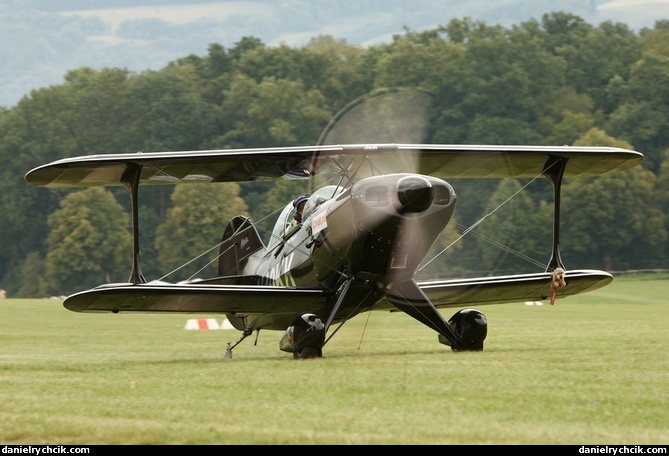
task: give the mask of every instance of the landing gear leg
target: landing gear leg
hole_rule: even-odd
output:
[[[242,337],[233,345],[232,346],[230,342],[227,343],[227,347],[225,355],[225,359],[226,358],[232,359],[232,349],[235,347],[244,340],[244,339],[252,334],[252,331],[249,329],[245,329],[242,334]]]

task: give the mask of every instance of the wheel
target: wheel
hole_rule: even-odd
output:
[[[300,352],[294,352],[294,359],[306,359],[322,357],[322,349],[317,347],[304,347]]]

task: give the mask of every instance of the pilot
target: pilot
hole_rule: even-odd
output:
[[[302,215],[304,207],[306,203],[310,196],[311,195],[307,193],[298,195],[293,202],[293,206],[295,209],[294,219],[292,222],[293,225],[300,225],[302,222]]]

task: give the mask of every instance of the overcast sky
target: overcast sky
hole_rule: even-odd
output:
[[[170,61],[192,54],[205,56],[210,43],[218,43],[229,49],[244,36],[258,37],[267,45],[285,44],[298,47],[317,35],[330,35],[353,44],[368,45],[390,40],[393,34],[402,33],[405,26],[415,31],[433,28],[454,18],[472,17],[491,25],[498,23],[505,26],[525,21],[551,11],[564,11],[576,14],[595,26],[606,20],[625,23],[634,30],[654,26],[655,20],[669,17],[669,0],[414,0],[410,1],[338,0],[215,1],[166,5],[157,0],[137,0],[133,2],[96,0],[0,0],[0,60],[0,106],[11,107],[32,90],[62,83],[66,71],[84,66],[126,68],[133,71],[163,68]],[[119,5],[124,3],[138,6],[102,8],[106,5]],[[181,0],[162,0],[178,4]],[[81,5],[97,9],[82,10]]]

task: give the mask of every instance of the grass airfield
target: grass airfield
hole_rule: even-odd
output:
[[[60,299],[0,299],[0,444],[491,444],[666,445],[669,439],[669,279],[653,277],[617,277],[612,284],[592,293],[556,301],[555,305],[529,306],[522,303],[479,307],[488,316],[488,335],[483,352],[455,353],[437,341],[437,335],[405,314],[377,312],[360,315],[343,326],[324,348],[322,359],[296,360],[278,349],[281,332],[261,331],[257,343],[253,334],[233,350],[233,359],[225,358],[226,345],[240,338],[235,330],[183,330],[188,319],[222,316],[143,314],[138,315],[78,314],[65,310]],[[457,309],[443,311],[447,320]]]

